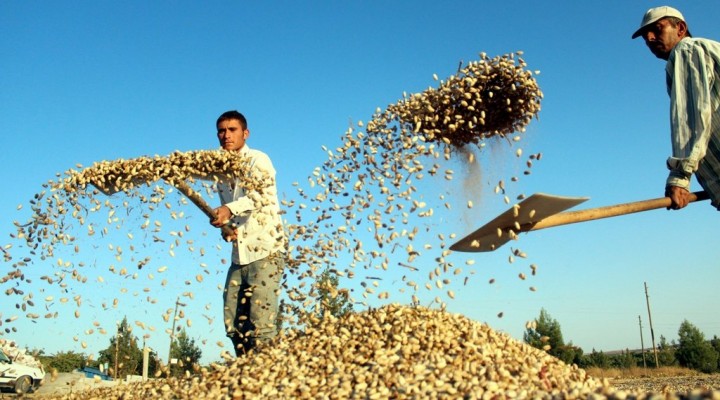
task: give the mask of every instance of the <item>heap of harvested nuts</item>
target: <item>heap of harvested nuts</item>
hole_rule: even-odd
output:
[[[707,391],[673,396],[668,393],[632,393],[615,389],[607,381],[593,378],[574,365],[567,365],[548,354],[460,315],[421,307],[408,307],[392,304],[379,308],[350,314],[338,319],[329,316],[310,325],[303,331],[289,331],[251,353],[233,360],[229,358],[225,364],[214,364],[184,378],[158,379],[74,393],[56,397],[70,400],[112,398],[135,399],[216,399],[220,398],[335,399],[426,399],[449,398],[478,399],[492,398],[551,399],[642,399],[668,398],[717,399],[720,392]]]
[[[127,399],[153,398],[174,399],[249,398],[327,398],[336,399],[359,398],[516,398],[586,398],[593,393],[609,389],[606,384],[588,377],[583,370],[567,365],[543,352],[495,331],[485,325],[456,314],[420,307],[408,307],[391,304],[380,308],[349,314],[339,319],[331,317],[317,321],[302,331],[289,331],[256,351],[222,365],[212,365],[210,369],[188,379],[154,380],[125,387],[104,388],[62,397],[68,399],[83,399],[121,397]]]

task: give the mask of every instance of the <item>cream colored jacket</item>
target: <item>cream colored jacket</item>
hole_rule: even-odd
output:
[[[237,264],[244,265],[264,258],[278,251],[284,252],[286,239],[281,218],[275,178],[276,172],[268,155],[258,150],[250,149],[247,143],[240,151],[241,155],[249,157],[250,163],[250,173],[253,179],[263,183],[259,191],[247,191],[243,188],[240,178],[230,181],[226,179],[218,182],[217,187],[222,204],[229,208],[233,216],[231,223],[238,229],[238,235],[233,244],[232,262]]]

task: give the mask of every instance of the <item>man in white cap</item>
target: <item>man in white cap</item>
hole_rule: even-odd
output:
[[[665,194],[672,199],[671,209],[681,209],[689,203],[690,177],[694,174],[704,190],[708,192],[713,206],[720,210],[720,43],[712,40],[691,37],[685,17],[677,10],[667,5],[650,9],[644,15],[638,30],[632,35],[633,39],[641,36],[652,53],[660,59],[667,60],[666,69],[667,90],[671,101],[670,109],[672,154],[666,162],[670,172],[666,182]]]

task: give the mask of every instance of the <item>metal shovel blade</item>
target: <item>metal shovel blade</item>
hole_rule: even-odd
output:
[[[449,248],[454,251],[467,252],[484,252],[493,251],[514,238],[518,233],[528,231],[539,221],[573,207],[588,200],[588,197],[570,197],[558,196],[541,193],[536,193],[527,198],[486,224],[457,242]]]
[[[561,212],[589,199],[585,197],[563,197],[537,193],[524,200],[482,227],[451,246],[450,250],[466,252],[482,252],[493,251],[512,239],[516,238],[518,233],[542,229],[550,227],[600,219],[657,209],[670,207],[672,203],[670,197],[665,197],[575,211]],[[710,196],[705,191],[689,193],[689,202],[708,200]]]

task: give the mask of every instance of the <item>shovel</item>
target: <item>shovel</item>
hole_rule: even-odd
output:
[[[495,250],[512,239],[516,239],[518,233],[537,230],[556,226],[605,218],[668,207],[672,204],[670,198],[666,197],[602,207],[569,212],[561,212],[590,199],[586,197],[567,197],[536,193],[524,200],[483,226],[452,245],[450,249],[454,251],[465,252],[486,252]],[[705,191],[690,193],[690,202],[701,201],[710,198]]]
[[[201,196],[182,180],[173,180],[172,182],[168,181],[167,182],[176,188],[194,204],[207,216],[212,220],[218,218],[214,211]],[[91,183],[100,191],[107,195],[112,195],[114,192],[98,182]],[[232,234],[235,234],[233,228],[228,224],[221,226],[223,238],[227,237]]]

